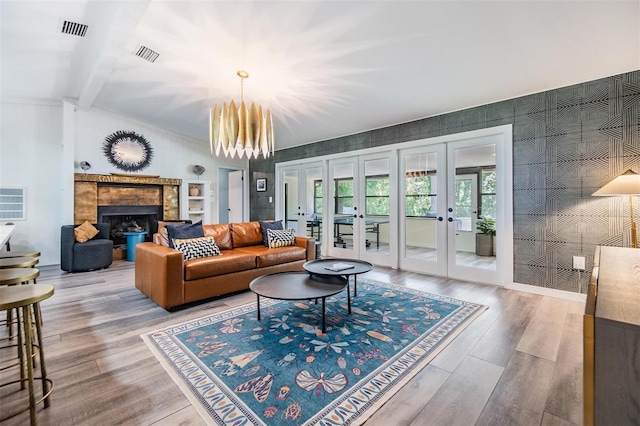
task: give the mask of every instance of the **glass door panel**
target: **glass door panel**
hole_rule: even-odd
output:
[[[400,202],[400,260],[401,268],[430,274],[441,275],[446,275],[446,226],[444,221],[446,202],[446,177],[445,146],[440,144],[404,150],[400,152],[400,160],[401,168],[399,176]]]
[[[322,233],[323,197],[323,169],[322,165],[314,166],[310,165],[303,167],[302,173],[304,177],[304,185],[301,187],[304,192],[304,209],[302,216],[305,226],[305,232],[302,234],[315,238],[317,251],[321,249]]]
[[[397,172],[394,166],[397,162],[395,153],[383,152],[360,157],[360,163],[359,168],[361,175],[359,180],[361,187],[360,193],[362,197],[358,205],[363,206],[356,219],[359,233],[363,237],[359,239],[360,258],[375,264],[390,266],[397,264],[391,259],[397,259],[397,192],[391,188],[397,188]]]
[[[492,283],[497,282],[496,256],[493,247],[493,235],[478,233],[478,222],[481,213],[495,225],[496,197],[496,144],[479,140],[452,142],[448,144],[448,169],[450,182],[448,186],[449,217],[448,242],[448,277]]]
[[[356,203],[358,199],[358,186],[355,181],[357,177],[357,158],[342,160],[332,160],[329,164],[329,178],[327,187],[329,206],[323,217],[323,231],[329,237],[325,240],[327,244],[327,251],[330,256],[352,258],[358,258],[357,246],[358,248],[358,236],[357,227],[354,227],[354,219],[357,218],[358,207]]]
[[[307,231],[301,227],[299,229],[299,220],[302,219],[301,214],[301,207],[299,203],[299,171],[297,167],[293,168],[294,169],[283,170],[284,192],[284,208],[283,225],[285,229],[294,229],[298,235],[302,234],[301,231]]]

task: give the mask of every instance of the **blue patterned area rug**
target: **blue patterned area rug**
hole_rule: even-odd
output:
[[[443,296],[360,278],[358,296],[352,299],[352,315],[347,315],[346,292],[326,299],[327,333],[321,333],[321,304],[261,299],[262,321],[257,320],[255,303],[232,309],[142,335],[145,342],[207,423],[240,425],[261,424],[352,425],[362,423],[488,307]]]

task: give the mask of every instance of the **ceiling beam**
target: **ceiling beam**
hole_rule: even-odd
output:
[[[91,42],[86,44],[81,51],[77,52],[82,61],[83,67],[78,79],[76,80],[74,93],[79,93],[78,100],[78,107],[84,109],[91,107],[112,71],[116,63],[125,50],[138,25],[149,5],[151,0],[136,0],[138,1],[106,2],[98,2],[92,3],[97,9],[90,11],[97,17],[96,22],[102,23],[91,28]]]

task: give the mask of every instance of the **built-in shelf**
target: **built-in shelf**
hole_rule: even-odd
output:
[[[181,215],[181,219],[190,219],[193,223],[200,221],[204,224],[210,223],[210,182],[198,180],[183,180],[181,188],[181,200],[180,204]]]

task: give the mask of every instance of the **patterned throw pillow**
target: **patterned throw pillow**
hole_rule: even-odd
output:
[[[184,253],[184,260],[188,260],[212,256],[216,256],[221,254],[220,250],[216,244],[213,237],[198,237],[200,238],[182,239],[173,239],[174,248]]]
[[[268,229],[267,232],[268,236],[269,248],[275,248],[295,245],[295,232],[293,229],[283,230],[276,230]]]

